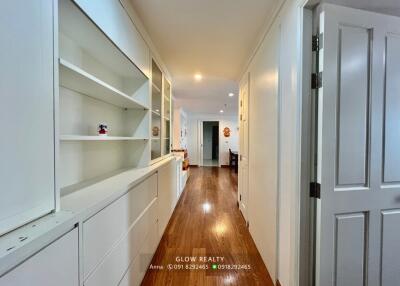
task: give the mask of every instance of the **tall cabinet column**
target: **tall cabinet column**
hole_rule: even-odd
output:
[[[0,147],[0,235],[52,211],[55,207],[55,166],[54,95],[54,30],[55,2],[47,0],[28,1],[24,0],[14,0],[12,1],[3,1],[0,10],[0,44],[1,48],[0,59],[0,120],[1,124]]]

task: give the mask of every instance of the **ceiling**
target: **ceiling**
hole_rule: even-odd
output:
[[[222,108],[227,115],[237,114],[238,98],[238,81],[240,74],[259,38],[266,23],[272,15],[279,0],[137,0],[131,0],[132,5],[141,19],[172,77],[173,85],[173,93],[178,102],[186,111],[213,114],[219,114]],[[199,83],[193,78],[195,73],[201,73],[203,78]],[[232,97],[227,97],[232,91],[236,95]]]

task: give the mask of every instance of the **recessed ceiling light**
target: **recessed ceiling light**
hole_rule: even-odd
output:
[[[225,111],[221,109],[220,112],[221,113],[223,113]]]
[[[229,93],[228,95],[229,97],[233,97],[234,95],[234,93]]]
[[[201,81],[203,77],[202,76],[200,73],[196,73],[194,76],[195,80],[197,81]]]

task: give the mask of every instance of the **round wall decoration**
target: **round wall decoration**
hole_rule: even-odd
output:
[[[159,135],[159,127],[158,126],[154,126],[152,129],[152,135],[156,137]]]
[[[226,127],[223,129],[223,133],[225,137],[230,137],[230,131],[231,133],[230,128]]]

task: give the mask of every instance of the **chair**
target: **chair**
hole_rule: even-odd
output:
[[[237,154],[233,153],[231,149],[229,147],[229,164],[230,168],[234,168],[235,170],[235,172],[237,172],[238,166],[238,158]]]

